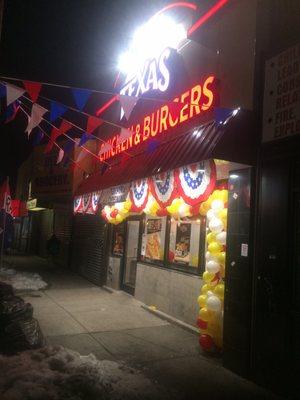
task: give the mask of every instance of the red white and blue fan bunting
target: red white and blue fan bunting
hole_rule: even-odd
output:
[[[154,176],[149,179],[149,183],[152,194],[158,203],[162,208],[169,206],[172,202],[176,195],[176,191],[175,178],[174,171],[167,171],[169,172],[162,173]]]
[[[73,207],[74,214],[78,213],[82,213],[82,196],[79,196],[74,198],[74,209]]]
[[[148,198],[149,189],[148,182],[147,178],[141,180],[133,182],[131,185],[130,190],[130,198],[132,202],[132,209],[131,211],[135,212],[139,212],[143,210],[146,205]]]
[[[204,201],[208,198],[212,191],[215,185],[216,177],[216,171],[215,164],[213,160],[201,162],[179,168],[176,172],[176,180],[178,192],[187,204],[193,206],[199,203]]]
[[[99,204],[100,193],[99,192],[96,192],[92,193],[91,204],[91,208],[94,215],[98,210]]]
[[[83,206],[82,204],[83,213],[87,213],[90,203],[91,199],[91,195],[89,192],[88,194],[84,194],[82,197],[82,198]]]

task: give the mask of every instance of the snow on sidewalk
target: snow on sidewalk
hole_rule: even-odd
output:
[[[24,272],[19,272],[14,269],[10,268],[0,268],[0,281],[7,283],[12,285],[15,290],[40,290],[44,289],[48,286],[46,282],[42,279],[40,275],[36,273]]]
[[[95,400],[109,399],[113,400],[142,399],[175,399],[174,393],[170,393],[144,376],[138,371],[112,361],[98,361],[94,355],[82,356],[75,352],[59,346],[47,347],[37,350],[26,351],[11,357],[0,356],[0,400]]]

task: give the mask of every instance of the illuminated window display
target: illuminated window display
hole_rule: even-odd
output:
[[[123,256],[124,252],[125,231],[125,227],[124,223],[123,223],[113,227],[112,238],[112,254],[116,256]]]
[[[167,218],[165,217],[160,218],[146,217],[145,220],[145,228],[142,239],[141,258],[148,261],[163,261],[164,259],[165,244],[166,230],[166,226]]]

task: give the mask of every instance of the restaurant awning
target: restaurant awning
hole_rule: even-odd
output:
[[[115,186],[150,176],[196,162],[213,158],[251,165],[255,165],[259,138],[257,129],[255,129],[253,113],[245,110],[240,110],[235,116],[230,118],[225,125],[218,125],[214,120],[204,125],[196,127],[180,136],[162,143],[153,151],[149,153],[144,152],[128,159],[125,164],[119,163],[107,168],[104,173],[97,173],[89,177],[82,182],[76,191],[76,195],[80,195]]]

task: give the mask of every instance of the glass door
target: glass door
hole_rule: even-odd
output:
[[[125,254],[123,268],[122,285],[122,289],[126,291],[131,294],[134,294],[135,285],[138,253],[140,238],[140,219],[129,219],[126,224],[126,239]]]

